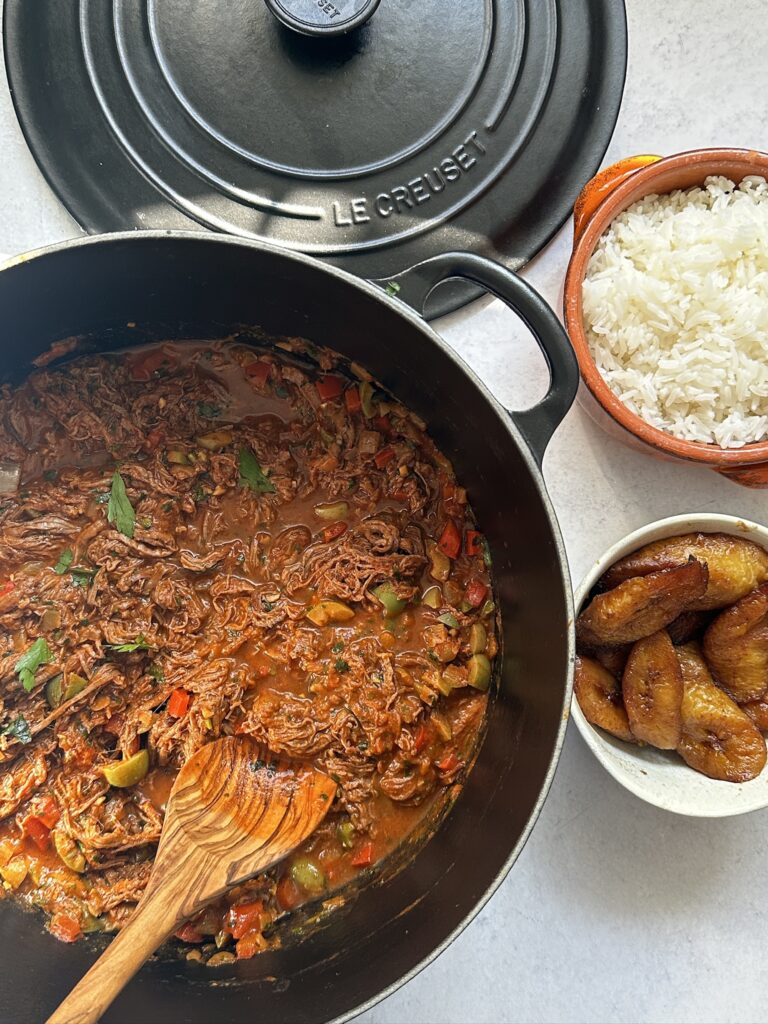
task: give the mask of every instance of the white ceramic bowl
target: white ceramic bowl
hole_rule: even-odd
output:
[[[683,815],[703,817],[720,817],[744,813],[768,806],[768,767],[755,779],[745,783],[731,783],[712,780],[690,768],[675,752],[628,744],[591,725],[583,715],[574,695],[572,706],[572,717],[587,744],[600,762],[615,779],[638,797],[658,807]],[[655,540],[692,532],[725,533],[745,537],[768,549],[768,529],[758,524],[727,515],[693,514],[663,519],[635,531],[613,546],[595,563],[576,592],[575,603],[577,615],[595,584],[605,571],[620,558]]]

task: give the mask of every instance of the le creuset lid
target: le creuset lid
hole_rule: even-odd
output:
[[[617,118],[626,68],[626,27],[623,0],[232,0],[85,0],[60,4],[4,0],[4,44],[10,86],[22,128],[44,174],[80,225],[92,232],[139,228],[199,228],[258,239],[319,256],[363,277],[384,279],[444,250],[476,250],[517,269],[538,252],[567,217],[580,188],[600,164]],[[468,287],[436,294],[430,314],[447,312],[478,293]]]

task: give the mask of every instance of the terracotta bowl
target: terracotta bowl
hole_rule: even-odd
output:
[[[748,487],[768,487],[768,441],[726,450],[714,444],[681,440],[649,424],[625,406],[604,380],[591,355],[583,323],[582,286],[589,260],[600,237],[615,217],[644,196],[657,193],[661,194],[702,184],[710,175],[723,175],[738,183],[745,177],[756,174],[768,178],[768,153],[737,149],[701,149],[663,158],[649,155],[632,157],[603,170],[585,186],[574,208],[574,245],[564,285],[564,315],[567,328],[579,362],[582,380],[580,399],[596,420],[628,444],[667,459],[681,459],[707,466]]]
[[[593,726],[585,719],[574,694],[570,716],[587,745],[600,763],[620,784],[644,801],[677,814],[699,817],[719,817],[735,815],[768,807],[768,765],[757,778],[745,783],[733,783],[713,780],[691,769],[675,752],[628,744]],[[578,615],[598,579],[619,559],[653,541],[692,532],[712,533],[719,532],[746,538],[768,549],[768,529],[758,524],[727,515],[711,514],[692,514],[666,518],[636,530],[612,546],[589,570],[575,594],[575,608]]]

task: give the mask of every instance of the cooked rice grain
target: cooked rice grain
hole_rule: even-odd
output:
[[[750,176],[737,185],[723,176],[707,178],[704,187],[645,197],[617,216],[599,241],[589,263],[583,287],[583,311],[586,334],[596,365],[613,391],[634,412],[653,425],[685,440],[717,444],[728,449],[768,438],[768,185],[763,177]]]

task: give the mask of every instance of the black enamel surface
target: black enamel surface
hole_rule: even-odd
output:
[[[475,250],[518,269],[542,247],[567,217],[579,189],[600,163],[617,117],[626,66],[625,12],[621,0],[383,0],[366,25],[338,38],[312,38],[283,27],[261,0],[81,0],[63,3],[5,0],[4,11],[5,54],[11,90],[25,135],[48,180],[77,220],[90,232],[137,228],[185,228],[225,232],[315,254],[365,278],[387,278],[440,251]],[[468,287],[441,290],[428,312],[445,312],[478,292]]]
[[[508,415],[446,345],[404,303],[388,298],[373,286],[311,260],[267,247],[230,241],[211,235],[165,235],[146,232],[84,240],[42,252],[0,271],[0,304],[5,332],[0,378],[23,377],[33,359],[55,339],[77,333],[93,337],[98,348],[122,347],[153,337],[183,338],[226,336],[239,324],[258,324],[271,333],[304,335],[362,362],[400,399],[421,415],[465,484],[491,548],[503,626],[504,660],[484,745],[457,804],[436,835],[397,876],[362,893],[301,944],[214,971],[184,961],[148,963],[103,1018],[106,1024],[208,1024],[212,1022],[298,1024],[350,1017],[422,968],[473,916],[504,877],[522,847],[548,789],[561,744],[570,694],[572,607],[565,557],[553,512],[534,461]],[[97,954],[89,941],[66,947],[43,931],[41,920],[0,902],[0,1020],[21,1024],[43,1021]],[[508,296],[547,336],[548,350],[559,342],[522,291]],[[489,267],[484,275],[503,295],[508,289]],[[467,271],[456,258],[439,271]],[[568,380],[572,399],[576,376]]]

